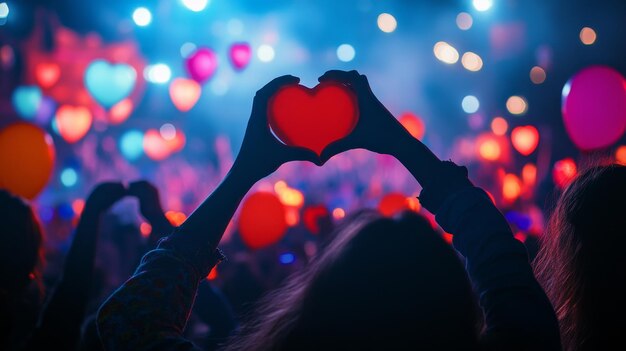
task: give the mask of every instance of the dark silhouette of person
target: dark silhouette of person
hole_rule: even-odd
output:
[[[423,187],[420,197],[423,206],[436,215],[436,220],[448,232],[454,235],[454,247],[466,258],[468,274],[477,291],[484,316],[484,330],[480,333],[468,278],[451,249],[418,219],[348,221],[345,228],[313,264],[274,297],[273,303],[260,309],[253,323],[224,348],[254,350],[297,349],[363,349],[384,348],[433,349],[560,350],[560,342],[557,321],[550,302],[535,279],[523,244],[514,239],[510,227],[484,191],[473,186],[467,177],[467,169],[438,159],[426,146],[411,136],[374,96],[365,77],[356,72],[328,71],[319,81],[333,80],[353,90],[358,98],[359,122],[349,136],[327,147],[320,157],[307,150],[284,145],[273,136],[267,122],[268,100],[284,85],[298,83],[298,78],[290,76],[277,78],[257,92],[242,147],[231,169],[222,182],[184,222],[144,257],[135,274],[108,298],[98,312],[98,331],[107,350],[196,349],[182,334],[200,282],[223,257],[217,246],[235,210],[251,186],[287,161],[306,160],[320,165],[337,153],[356,148],[392,155],[401,161]]]
[[[533,264],[537,278],[544,288],[554,307],[558,317],[564,350],[605,350],[622,348],[626,322],[623,317],[626,313],[626,226],[626,166],[613,164],[591,168],[580,173],[562,193],[551,216],[541,242],[541,248]]]

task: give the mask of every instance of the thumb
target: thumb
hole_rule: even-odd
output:
[[[288,147],[286,150],[286,158],[290,161],[308,161],[317,165],[320,166],[323,164],[321,161],[319,156],[314,152],[308,149],[299,147]]]
[[[349,150],[352,148],[349,143],[348,139],[341,139],[334,142],[327,146],[322,152],[320,158],[323,163],[327,162],[329,159],[338,154]]]

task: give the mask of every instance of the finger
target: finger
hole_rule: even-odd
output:
[[[325,148],[322,152],[320,158],[322,163],[326,163],[329,159],[338,154],[352,149],[351,144],[348,139],[342,139],[332,143]]]
[[[294,147],[284,146],[283,148],[284,152],[284,156],[285,162],[294,161],[308,161],[320,166],[322,165],[320,158],[316,153],[308,149],[300,147]]]
[[[257,91],[256,95],[268,98],[273,95],[282,87],[286,85],[293,84],[297,84],[300,82],[300,78],[290,75],[286,75],[275,78],[271,81],[258,91]]]
[[[322,76],[318,80],[321,82],[337,82],[342,84],[347,85],[353,88],[359,96],[365,96],[372,93],[369,83],[366,76],[359,74],[357,71],[353,70],[348,72],[344,71],[329,71]]]
[[[349,71],[335,70],[329,70],[317,79],[319,82],[330,81],[328,80],[337,81],[346,84],[354,84],[360,75],[356,70]]]

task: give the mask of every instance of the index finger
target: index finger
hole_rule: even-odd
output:
[[[259,96],[268,97],[272,95],[282,87],[289,84],[296,84],[300,82],[300,78],[290,75],[284,75],[274,79],[268,83],[258,91],[256,95]]]

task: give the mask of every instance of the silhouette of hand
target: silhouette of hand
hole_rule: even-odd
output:
[[[335,155],[348,150],[360,148],[383,154],[394,154],[396,145],[409,134],[398,121],[375,96],[370,87],[366,76],[360,74],[354,70],[350,71],[330,70],[318,78],[319,82],[332,81],[346,85],[356,93],[358,102],[359,114],[359,120],[354,130],[345,138],[337,141],[328,146],[322,153],[321,160],[325,162]]]
[[[142,180],[130,183],[128,190],[128,194],[135,197],[139,200],[140,212],[144,218],[151,222],[163,216],[164,212],[161,206],[159,192],[157,188],[151,183],[145,180]]]
[[[118,182],[105,182],[97,185],[88,197],[85,203],[83,214],[87,214],[100,215],[111,207],[115,203],[128,194],[126,189],[122,183]]]
[[[321,164],[317,155],[313,152],[303,148],[287,146],[276,139],[270,130],[267,116],[268,106],[268,100],[284,85],[299,83],[299,78],[290,75],[286,75],[274,79],[257,92],[254,99],[251,116],[248,123],[241,149],[235,161],[234,168],[242,169],[257,180],[269,175],[284,163],[297,160],[304,161],[309,161],[317,164]]]

